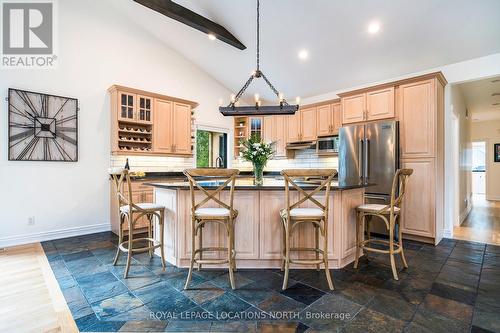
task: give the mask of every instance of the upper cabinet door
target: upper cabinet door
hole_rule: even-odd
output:
[[[436,115],[435,90],[435,84],[434,80],[426,80],[424,81],[406,84],[400,86],[398,96],[398,114],[400,119],[401,158],[422,157],[435,157],[435,152]]]
[[[266,142],[270,142],[275,141],[275,116],[267,116],[263,118],[263,140]]]
[[[153,134],[154,138],[153,143],[153,151],[156,153],[171,153],[173,150],[172,125],[172,111],[173,109],[172,102],[158,99],[155,99],[155,106],[154,119]]]
[[[174,153],[179,154],[191,154],[191,108],[189,105],[178,103],[174,103],[173,118],[173,126],[172,130],[173,134],[173,143]]]
[[[287,142],[296,142],[300,141],[300,112],[301,111],[297,112],[293,115],[286,116],[287,120]]]
[[[336,104],[332,104],[333,124],[333,133],[331,134],[338,134],[339,132],[339,130],[342,126],[342,111],[341,104],[339,103],[334,103]]]
[[[317,139],[317,111],[315,107],[313,108],[304,109],[300,111],[300,120],[301,136],[300,141],[312,141]]]
[[[357,95],[349,96],[342,98],[342,123],[345,124],[360,122],[365,121],[366,101],[366,93]]]
[[[119,106],[118,113],[118,120],[132,121],[136,120],[136,96],[137,95],[123,92],[118,92],[118,102]]]
[[[394,103],[395,105],[394,91],[394,87],[389,87],[384,89],[372,91],[366,93],[367,113],[367,120],[374,120],[390,118],[394,118],[395,114],[394,109],[395,111]]]
[[[328,104],[328,105],[317,106],[317,135],[320,136],[328,135],[332,133],[333,131],[333,122],[332,105]]]
[[[287,137],[286,116],[274,116],[275,139],[276,143],[276,156],[277,156],[281,157],[286,156],[286,143]]]
[[[137,95],[137,115],[136,117],[137,121],[147,123],[149,124],[153,122],[153,98],[145,96]]]

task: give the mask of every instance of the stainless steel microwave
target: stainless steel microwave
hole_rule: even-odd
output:
[[[316,151],[318,155],[333,155],[338,154],[339,148],[339,137],[337,136],[332,136],[330,137],[322,137],[317,139],[316,147]]]

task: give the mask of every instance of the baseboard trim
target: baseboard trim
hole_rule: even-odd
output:
[[[0,238],[0,248],[26,244],[51,240],[69,237],[84,235],[94,233],[109,231],[111,230],[111,226],[108,222],[103,224],[98,224],[86,226],[63,229],[44,232],[35,233],[18,236],[12,236],[8,237]]]
[[[469,204],[463,212],[462,211],[459,217],[459,226],[463,223],[471,211],[472,209],[472,204]]]
[[[495,201],[500,201],[500,196],[490,196],[486,195],[486,200]]]

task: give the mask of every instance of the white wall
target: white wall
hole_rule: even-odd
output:
[[[196,111],[197,123],[228,128],[232,127],[232,119],[222,117],[217,111],[219,98],[231,94],[228,90],[196,66],[186,60],[116,12],[113,6],[113,1],[58,0],[58,15],[59,67],[53,70],[0,70],[0,95],[2,99],[0,125],[2,140],[0,147],[0,199],[2,214],[0,225],[0,246],[54,237],[54,231],[60,231],[59,236],[102,230],[109,228],[109,192],[107,170],[110,163],[109,151],[110,121],[109,98],[106,91],[112,84],[119,84],[196,101],[200,104]],[[79,121],[79,161],[75,163],[33,162],[7,162],[7,104],[4,100],[9,87],[78,98],[80,104]],[[35,216],[35,226],[27,226],[29,216]]]
[[[473,122],[472,125],[472,141],[486,141],[486,198],[489,200],[496,200],[500,201],[500,162],[494,162],[493,148],[495,143],[500,143],[500,120],[495,121]]]
[[[471,208],[471,200],[472,192],[471,188],[472,174],[471,170],[472,166],[472,151],[471,128],[471,121],[470,117],[466,116],[466,112],[467,108],[461,88],[459,85],[452,85],[450,89],[450,95],[451,109],[454,115],[458,120],[458,163],[459,167],[458,176],[458,205],[460,220],[455,222],[455,226],[463,221],[468,214]]]

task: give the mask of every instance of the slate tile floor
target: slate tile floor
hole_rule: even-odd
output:
[[[237,290],[229,289],[227,270],[204,270],[194,272],[191,290],[183,291],[187,271],[170,265],[163,272],[158,256],[150,260],[147,254],[136,255],[128,279],[123,279],[124,255],[117,266],[112,266],[117,240],[114,234],[107,232],[46,242],[42,244],[77,325],[82,332],[159,332],[163,331],[206,332],[417,332],[500,332],[500,246],[445,239],[436,247],[407,241],[405,245],[410,268],[400,271],[400,281],[393,281],[387,257],[374,254],[362,259],[358,270],[353,270],[352,265],[340,270],[332,270],[336,291],[329,291],[324,273],[313,270],[291,270],[289,288],[281,291],[282,273],[278,270],[238,270],[236,276]],[[227,318],[228,312],[237,318]]]

